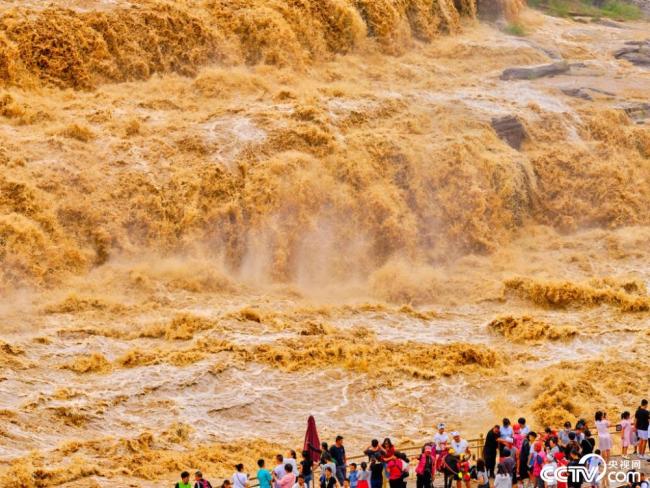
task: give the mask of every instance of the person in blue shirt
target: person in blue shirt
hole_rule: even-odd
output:
[[[264,468],[265,464],[264,459],[259,459],[257,462],[259,469],[257,473],[257,477],[259,484],[259,488],[271,488],[271,483],[272,477],[270,471]]]
[[[350,465],[348,477],[349,481],[350,488],[357,488],[358,478],[357,464],[355,463],[351,463]]]

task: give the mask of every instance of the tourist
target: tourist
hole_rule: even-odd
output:
[[[231,480],[227,479],[225,479],[221,485],[221,488],[232,488],[232,484]]]
[[[384,468],[380,455],[376,455],[371,458],[370,469],[371,475],[370,480],[371,488],[381,488],[383,484]]]
[[[212,488],[212,486],[210,482],[204,478],[202,472],[197,470],[195,473],[195,481],[194,488]]]
[[[630,411],[624,411],[621,415],[621,420],[620,424],[621,428],[621,437],[622,455],[624,459],[628,459],[627,455],[628,449],[632,443],[632,423],[630,419]]]
[[[265,468],[265,463],[264,459],[260,459],[257,461],[258,469],[256,476],[258,480],[259,484],[259,488],[271,488],[272,476],[270,471]]]
[[[464,439],[462,439],[459,432],[452,432],[452,439],[450,443],[450,446],[455,452],[459,457],[465,454],[471,454],[469,451],[469,446],[468,442]]]
[[[281,479],[285,476],[286,472],[284,458],[280,453],[276,457],[276,461],[277,465],[272,472],[272,476],[275,488],[279,488],[279,483]]]
[[[331,466],[327,465],[325,469],[323,478],[321,482],[321,488],[340,488],[340,485],[337,479],[334,475],[334,471]],[[379,488],[381,487],[376,487]]]
[[[583,456],[594,452],[595,444],[595,440],[590,430],[585,428],[584,434],[584,438],[581,443],[581,453]]]
[[[233,488],[248,488],[248,475],[244,471],[244,465],[240,463],[235,466],[236,471],[233,475],[232,480]]]
[[[346,477],[346,467],[347,461],[345,449],[343,445],[343,436],[338,435],[335,440],[335,444],[331,446],[329,451],[332,458],[335,462],[336,466],[336,477],[340,485],[342,485]]]
[[[572,432],[571,427],[571,422],[566,421],[564,425],[564,429],[563,430],[559,432],[559,436],[558,436],[560,444],[561,447],[565,447],[569,442],[569,434]]]
[[[297,475],[299,472],[298,464],[296,456],[296,451],[294,450],[291,450],[287,451],[287,455],[284,459],[284,462],[292,465],[293,469],[293,473]]]
[[[484,459],[478,458],[476,465],[476,472],[477,488],[490,488],[490,482],[489,480],[490,476]]]
[[[590,475],[591,485],[592,488],[598,488],[601,483],[597,480],[597,476],[601,469],[604,468],[604,464],[600,457],[601,453],[600,449],[596,449],[595,452],[598,456],[591,457],[587,462],[587,468]]]
[[[321,448],[320,465],[325,464],[324,460],[324,456],[329,455],[329,450],[328,445],[326,442],[322,442],[321,444]],[[324,472],[323,472],[321,477],[324,478]]]
[[[524,440],[526,436],[526,435],[521,432],[521,428],[519,424],[515,424],[513,427],[513,444],[516,448],[519,452],[520,451]]]
[[[364,451],[364,454],[368,456],[369,460],[370,461],[372,457],[376,454],[380,456],[384,454],[384,452],[377,439],[373,439],[370,446]]]
[[[512,479],[511,475],[507,472],[505,467],[500,464],[497,467],[497,472],[495,477],[494,488],[512,488]]]
[[[530,432],[524,437],[521,448],[519,452],[518,461],[518,468],[517,472],[518,486],[522,486],[529,481],[529,463],[531,447],[530,436]]]
[[[355,463],[350,463],[349,471],[348,476],[349,484],[350,488],[357,488],[358,480],[358,476],[359,472],[357,470],[357,464]]]
[[[569,460],[572,452],[577,451],[575,452],[580,452],[581,450],[580,444],[576,441],[576,433],[572,431],[568,435],[568,441],[564,447],[565,457]]]
[[[635,427],[638,440],[638,454],[642,459],[646,459],[645,455],[648,438],[648,433],[650,422],[650,418],[648,410],[648,399],[643,399],[635,414]]]
[[[549,437],[547,443],[548,451],[548,455],[555,463],[555,453],[560,452],[560,448],[558,445],[558,439],[555,437]]]
[[[370,480],[371,474],[368,470],[368,465],[365,461],[360,464],[360,470],[358,474],[357,488],[370,488]]]
[[[287,462],[284,467],[285,473],[282,477],[277,484],[278,488],[292,488],[296,482],[296,475],[293,471],[293,465]]]
[[[439,456],[443,451],[447,450],[447,446],[449,442],[449,437],[445,430],[445,424],[440,422],[437,426],[437,431],[433,439],[436,451]]]
[[[500,425],[495,425],[486,435],[483,451],[483,458],[485,461],[487,470],[491,478],[494,478],[496,465],[497,453],[499,445],[497,440],[500,434]]]
[[[432,488],[432,484],[435,471],[435,461],[432,446],[428,444],[425,445],[421,454],[418,459],[418,464],[415,471],[416,473],[416,488]]]
[[[321,458],[322,462],[321,467],[321,475],[320,480],[322,481],[325,477],[325,471],[328,467],[333,471],[331,472],[336,473],[336,464],[329,453],[330,452],[326,452]]]
[[[186,471],[183,471],[180,475],[181,481],[180,481],[175,484],[175,488],[192,488],[192,486],[190,482],[190,473]]]
[[[546,488],[557,488],[557,475],[556,477],[557,469],[557,461],[554,453],[554,456],[548,455],[546,461],[546,466],[542,469],[546,469],[549,472],[553,474],[546,482]],[[555,453],[560,453],[559,448]]]
[[[532,451],[530,455],[529,466],[529,474],[532,486],[540,486],[543,488],[543,481],[540,477],[542,469],[545,463],[545,456],[542,443],[539,441],[534,442]]]
[[[307,488],[306,482],[304,477],[301,473],[297,478],[296,480],[296,484],[293,485],[293,488]]]
[[[381,460],[385,463],[394,457],[395,453],[395,448],[390,438],[385,438],[382,444],[382,448],[383,452]]]
[[[453,480],[457,479],[459,471],[459,457],[453,449],[449,449],[445,455],[442,461],[440,470],[444,473],[444,488],[451,488]]]
[[[560,467],[565,468],[568,466],[568,463],[563,452],[558,452],[555,456],[557,467],[560,468]],[[557,488],[568,488],[567,479],[563,476],[557,479]]]
[[[608,421],[606,412],[597,411],[595,415],[595,423],[597,428],[599,441],[599,448],[606,463],[609,461],[612,444],[612,439],[609,430],[610,422]]]
[[[524,417],[520,417],[518,420],[518,424],[522,435],[527,436],[530,431],[530,430],[526,423],[526,419]]]
[[[405,488],[406,484],[404,481],[405,464],[403,460],[395,454],[391,459],[387,461],[386,466],[390,488]]]
[[[309,451],[305,450],[302,453],[302,460],[300,463],[300,473],[304,480],[306,487],[310,488],[310,484],[313,479],[313,468],[315,464],[310,457]]]

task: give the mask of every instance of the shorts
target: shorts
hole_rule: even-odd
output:
[[[639,439],[642,440],[648,440],[648,430],[637,430],[637,434]]]

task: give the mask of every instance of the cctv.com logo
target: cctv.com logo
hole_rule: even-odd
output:
[[[592,453],[584,456],[579,460],[579,465],[563,466],[557,466],[548,464],[543,467],[540,474],[542,480],[550,484],[555,484],[558,482],[574,482],[588,483],[595,485],[607,476],[609,481],[618,483],[633,482],[640,482],[640,473],[633,471],[608,470],[607,463],[600,455]]]

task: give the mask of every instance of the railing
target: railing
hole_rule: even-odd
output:
[[[473,460],[481,457],[485,439],[484,435],[482,434],[477,438],[467,440]],[[398,451],[411,456],[414,454],[419,454],[424,444],[431,441],[429,440],[422,441],[422,443],[405,447],[399,449]],[[347,458],[349,467],[349,462],[361,461],[369,459],[367,455],[363,454],[350,457]],[[255,488],[260,487],[256,477],[251,477],[249,480],[249,488]],[[320,468],[315,468],[313,472],[313,478],[312,483],[315,483],[320,477]],[[615,434],[618,432],[614,426],[610,430],[610,434]],[[593,436],[594,440],[598,438],[598,433],[594,431]]]

